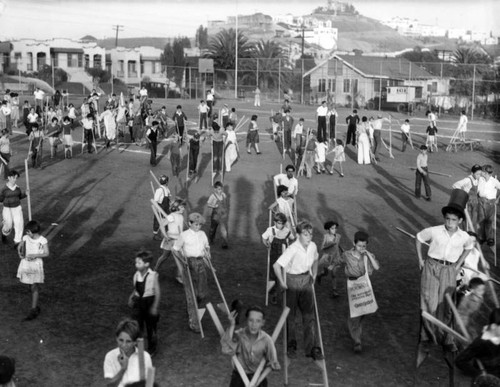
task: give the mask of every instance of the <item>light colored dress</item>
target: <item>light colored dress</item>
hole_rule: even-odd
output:
[[[21,283],[27,284],[44,283],[44,276],[43,261],[40,257],[29,261],[25,258],[21,260],[18,269],[17,276]],[[42,254],[44,251],[44,247],[48,242],[46,238],[40,235],[37,239],[32,239],[30,236],[26,235],[22,238],[25,245],[25,256],[32,254]]]

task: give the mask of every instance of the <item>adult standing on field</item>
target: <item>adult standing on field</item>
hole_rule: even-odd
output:
[[[327,140],[326,127],[326,119],[328,111],[327,105],[326,101],[322,101],[321,106],[318,107],[316,112],[317,120],[318,141],[321,142]]]
[[[254,106],[256,107],[260,107],[260,96],[261,92],[258,86],[257,86],[254,92],[255,96],[254,101]]]
[[[377,119],[372,121],[373,133],[373,153],[376,160],[379,161],[379,159],[377,155],[377,151],[379,150],[381,143],[382,145],[381,131],[383,124],[383,122],[390,122],[390,119],[386,118],[384,118],[381,114],[377,114]]]
[[[354,109],[352,114],[349,115],[346,119],[347,129],[347,133],[346,144],[348,146],[350,142],[354,147],[356,144],[356,134],[357,126],[360,122],[359,116],[357,115],[357,111],[358,110]],[[352,138],[352,142],[351,143],[351,138]]]

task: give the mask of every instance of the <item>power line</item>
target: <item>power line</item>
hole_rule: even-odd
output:
[[[113,29],[116,30],[115,47],[118,47],[118,37],[119,31],[123,31],[123,27],[125,26],[121,25],[115,25],[114,24]]]

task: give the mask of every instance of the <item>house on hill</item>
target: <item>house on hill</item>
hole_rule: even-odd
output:
[[[424,101],[431,96],[442,95],[447,95],[449,91],[449,80],[437,78],[415,64],[403,58],[385,58],[363,55],[343,55],[334,53],[328,58],[304,74],[303,77],[310,77],[311,93],[312,99],[317,100],[328,99],[328,95],[339,105],[349,105],[355,100],[359,106],[366,106],[367,102],[384,94],[389,86],[422,86],[422,93],[421,97]]]

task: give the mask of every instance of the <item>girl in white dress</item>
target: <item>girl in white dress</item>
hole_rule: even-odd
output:
[[[357,139],[358,153],[357,158],[358,164],[371,164],[370,155],[370,143],[368,134],[369,132],[369,125],[366,116],[362,116],[362,122],[357,127]]]
[[[40,234],[40,224],[36,221],[29,221],[25,228],[26,234],[23,238],[22,242],[18,244],[18,254],[21,260],[18,269],[17,276],[21,283],[30,285],[32,296],[32,307],[25,320],[33,320],[40,314],[40,307],[38,306],[39,290],[39,284],[44,283],[44,279],[43,258],[48,257],[49,253],[48,243],[47,239]]]

